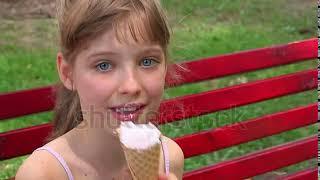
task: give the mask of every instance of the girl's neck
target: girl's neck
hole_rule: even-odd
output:
[[[81,126],[83,122],[69,132],[69,143],[74,150],[75,154],[84,161],[92,165],[93,168],[97,169],[97,171],[105,172],[109,170],[111,174],[111,172],[117,172],[121,170],[126,164],[125,157],[122,149],[120,143],[119,139],[108,130],[101,128],[78,128],[85,126]]]

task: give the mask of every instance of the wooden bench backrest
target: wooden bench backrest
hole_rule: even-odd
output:
[[[162,102],[160,106],[160,114],[158,121],[162,124],[202,115],[245,105],[317,88],[317,69],[312,69],[241,84],[228,87],[170,99]],[[186,158],[208,153],[236,145],[316,123],[317,119],[317,103],[307,105],[249,120],[234,124],[183,136],[174,139],[181,147]],[[317,58],[317,39],[310,39],[266,48],[257,49],[191,61],[183,63],[190,71],[182,71],[175,66],[171,67],[183,76],[183,81],[177,82],[167,77],[167,81],[174,86],[202,81],[235,74],[309,60]],[[184,173],[184,179],[239,179],[251,177],[310,159],[317,157],[317,136],[313,136],[266,149],[206,167]],[[54,86],[40,88],[8,93],[0,94],[0,120],[22,116],[34,113],[49,111],[53,109],[54,105],[55,90]],[[38,147],[42,146],[44,138],[48,135],[52,128],[51,124],[44,124],[31,127],[0,133],[0,160],[3,160],[28,154]],[[317,169],[308,169],[283,178],[287,179],[311,179],[317,177]],[[177,111],[184,112],[178,115],[173,112]],[[247,128],[244,134],[242,130],[243,126]]]

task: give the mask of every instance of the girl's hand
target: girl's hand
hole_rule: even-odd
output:
[[[174,174],[170,173],[169,173],[168,177],[166,174],[162,173],[163,174],[159,174],[159,176],[158,180],[178,180],[176,176]]]

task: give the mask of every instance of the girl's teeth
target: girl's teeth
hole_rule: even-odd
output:
[[[125,112],[132,112],[136,111],[136,107],[127,107],[125,108],[118,108],[117,107],[116,112],[124,113]]]

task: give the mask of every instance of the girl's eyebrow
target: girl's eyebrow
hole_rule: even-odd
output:
[[[98,56],[108,55],[113,56],[118,55],[119,54],[115,52],[102,50],[103,51],[96,51],[92,53],[91,53],[87,56],[91,58]]]
[[[153,53],[162,54],[162,49],[157,47],[150,47],[146,48],[140,51],[140,53]]]

